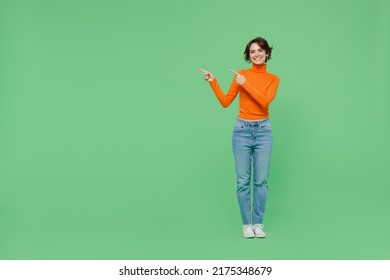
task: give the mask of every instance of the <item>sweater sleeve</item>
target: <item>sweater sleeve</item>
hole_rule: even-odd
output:
[[[269,105],[275,97],[279,85],[280,79],[276,76],[275,75],[271,82],[265,90],[260,90],[256,89],[247,79],[242,85],[242,86],[250,95],[257,103],[263,107],[268,107]]]
[[[233,101],[236,97],[239,91],[240,87],[240,85],[235,82],[235,80],[232,81],[230,88],[226,95],[223,92],[218,83],[216,79],[215,79],[210,82],[209,83],[216,96],[220,103],[224,108],[228,107]]]

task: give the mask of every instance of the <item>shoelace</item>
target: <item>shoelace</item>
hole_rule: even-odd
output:
[[[263,229],[264,227],[264,225],[260,224],[256,224],[255,226],[254,224],[254,228],[259,227],[257,228]]]
[[[245,225],[244,228],[244,230],[248,230],[251,229],[249,230],[254,230],[254,227],[251,225]]]

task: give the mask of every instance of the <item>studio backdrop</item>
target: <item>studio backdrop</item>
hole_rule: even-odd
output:
[[[319,1],[289,0],[271,1],[247,0],[243,1],[115,0],[49,0],[0,0],[0,259],[390,259],[390,196],[388,163],[390,155],[390,59],[389,4],[386,0],[354,1],[341,0]],[[223,90],[227,91],[234,76],[230,71],[252,67],[242,59],[245,45],[256,36],[264,37],[275,48],[266,70],[279,76],[281,82],[277,95],[270,108],[274,141],[269,184],[269,198],[264,222],[268,236],[265,240],[242,238],[231,143],[233,123],[238,113],[238,99],[227,109],[222,108],[198,68],[205,68],[216,76]]]

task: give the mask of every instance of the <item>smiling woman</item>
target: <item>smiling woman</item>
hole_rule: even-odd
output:
[[[266,63],[271,57],[272,49],[264,38],[258,37],[249,42],[246,46],[244,56],[247,61],[252,63],[252,68],[238,72],[231,70],[235,75],[228,93],[224,94],[212,73],[199,67],[204,73],[204,79],[208,81],[218,100],[224,108],[228,107],[240,92],[239,114],[234,125],[232,142],[235,160],[237,180],[237,194],[243,226],[243,236],[249,238],[258,237],[262,238],[266,237],[263,224],[263,220],[267,198],[268,188],[268,182],[272,144],[272,130],[269,118],[268,107],[275,97],[279,83],[279,77],[266,71]],[[253,190],[251,186],[251,180],[253,176]],[[251,208],[251,192],[253,200]]]
[[[271,58],[272,50],[273,48],[269,46],[267,41],[261,37],[257,37],[249,42],[246,47],[245,49],[244,56],[246,61],[251,62],[254,64],[260,65],[265,63],[269,61]]]

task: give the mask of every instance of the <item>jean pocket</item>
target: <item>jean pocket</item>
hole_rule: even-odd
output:
[[[260,125],[260,129],[264,132],[272,132],[272,127],[270,123],[268,122],[265,123]]]
[[[234,131],[239,131],[243,129],[244,128],[244,124],[238,123],[239,124],[235,124],[233,128]]]

